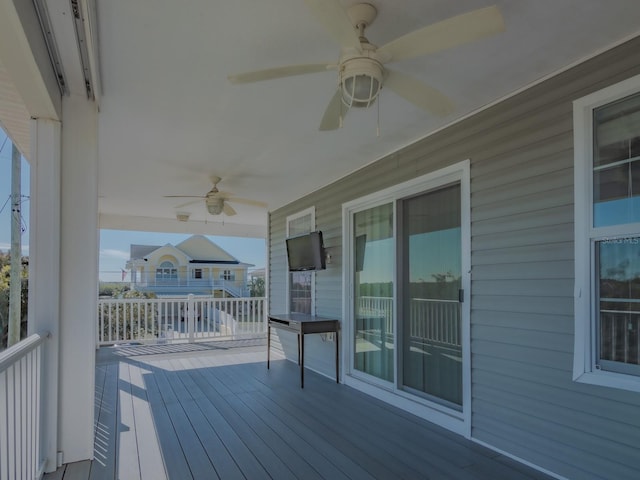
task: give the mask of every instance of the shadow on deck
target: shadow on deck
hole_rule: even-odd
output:
[[[548,477],[454,434],[327,378],[308,371],[304,390],[299,388],[297,366],[275,355],[270,371],[266,370],[266,348],[264,339],[189,345],[138,346],[99,349],[97,353],[95,455],[94,461],[67,465],[45,479],[216,479],[390,479],[543,479]]]

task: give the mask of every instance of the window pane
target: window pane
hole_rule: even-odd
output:
[[[393,236],[393,204],[386,204],[354,214],[354,237],[355,264],[354,283],[355,310],[354,314],[355,322],[354,369],[388,381],[394,380],[394,321],[393,317],[394,307],[394,282],[395,248]]]
[[[600,361],[618,362],[624,364],[640,365],[639,331],[640,327],[640,237],[623,238],[596,242],[599,296],[598,301],[599,308],[598,323],[599,336],[598,357]]]
[[[288,232],[288,236],[292,237],[308,233],[312,231],[312,227],[311,223],[312,219],[312,214],[308,214],[301,217],[296,218],[289,221]]]
[[[594,226],[599,227],[636,222],[640,222],[640,167],[638,160],[640,160],[640,95],[635,95],[594,110],[594,175],[593,179],[594,217]]]
[[[311,272],[307,271],[301,272],[290,272],[290,313],[300,313],[311,314],[312,277]]]

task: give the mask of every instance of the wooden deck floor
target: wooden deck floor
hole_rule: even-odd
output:
[[[271,370],[267,372],[265,346],[254,344],[232,349],[230,344],[196,345],[102,349],[97,353],[95,460],[72,464],[44,478],[48,480],[121,479],[159,480],[208,479],[394,479],[544,479],[548,477],[440,428],[322,376],[307,371],[304,390],[300,389],[296,365],[280,358],[273,359]]]

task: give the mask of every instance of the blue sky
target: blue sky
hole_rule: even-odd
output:
[[[121,281],[121,272],[129,256],[129,244],[146,244],[153,245],[176,244],[189,237],[189,234],[169,234],[107,230],[102,230],[100,234],[100,242],[99,275],[101,280],[108,281]],[[11,155],[12,147],[11,142],[0,128],[0,197],[0,250],[4,252],[10,250],[11,236],[10,224],[11,218],[11,209],[9,200],[11,191]],[[254,264],[256,268],[264,268],[266,256],[265,239],[208,236],[208,238],[242,262]],[[28,255],[29,229],[29,200],[25,198],[22,204],[22,212],[24,231],[22,235],[23,254]],[[22,196],[29,196],[29,163],[22,159]]]

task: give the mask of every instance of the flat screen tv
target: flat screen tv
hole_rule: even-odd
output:
[[[286,239],[287,255],[288,257],[289,271],[326,270],[325,256],[322,233],[320,230],[303,235]]]

